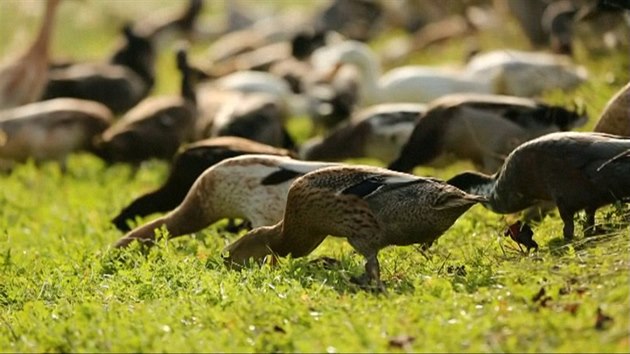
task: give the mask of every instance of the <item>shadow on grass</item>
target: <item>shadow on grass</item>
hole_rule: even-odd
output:
[[[577,251],[589,249],[612,241],[619,237],[627,237],[627,230],[611,229],[606,229],[606,231],[594,236],[584,236],[581,238],[571,240],[567,240],[562,237],[557,237],[549,241],[548,246],[550,254],[554,256],[563,256],[567,254],[571,247]]]

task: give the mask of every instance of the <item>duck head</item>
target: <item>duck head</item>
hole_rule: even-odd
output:
[[[571,110],[560,106],[552,105],[543,105],[535,111],[533,115],[535,120],[545,125],[554,125],[561,131],[568,131],[584,125],[588,120],[588,115],[585,106],[576,102]]]
[[[147,83],[149,87],[153,86],[155,79],[155,74],[154,69],[156,56],[154,47],[150,39],[138,34],[133,30],[131,24],[126,24],[122,30],[125,39],[120,47],[113,55],[110,60],[110,64],[122,65],[128,67],[141,76],[143,80]]]
[[[274,256],[272,240],[279,238],[281,228],[277,226],[264,226],[252,230],[236,241],[224,248],[222,255],[224,262],[227,266],[246,266],[251,258],[256,262],[262,262],[268,256]]]

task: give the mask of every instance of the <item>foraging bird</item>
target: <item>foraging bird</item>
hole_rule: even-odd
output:
[[[569,90],[578,86],[587,79],[588,73],[585,67],[576,65],[571,59],[565,56],[543,52],[531,52],[502,49],[474,55],[468,62],[465,68],[465,73],[470,80],[478,80],[492,83],[492,93],[525,97],[535,97],[546,91],[554,89]]]
[[[179,12],[175,13],[168,10],[151,14],[150,16],[142,19],[135,24],[133,30],[137,33],[149,39],[160,48],[164,37],[172,37],[173,33],[177,32],[190,40],[196,31],[196,23],[203,9],[203,0],[188,0],[187,6]]]
[[[283,124],[286,120],[287,115],[282,102],[272,95],[250,93],[236,96],[234,100],[226,100],[213,118],[211,126],[206,128],[207,133],[196,131],[206,137],[227,136],[235,136],[245,138],[269,145],[293,150],[295,144]]]
[[[240,218],[250,221],[254,227],[274,224],[282,218],[288,191],[292,181],[306,173],[324,167],[331,166],[331,163],[305,162],[281,156],[263,155],[248,155],[227,159],[206,170],[195,182],[181,204],[168,214],[135,229],[116,242],[116,247],[125,247],[135,240],[151,245],[155,238],[154,230],[163,226],[167,229],[170,238],[199,231],[215,222],[225,218]]]
[[[41,27],[35,40],[27,50],[20,56],[4,62],[0,66],[0,109],[4,109],[18,106],[34,102],[40,99],[44,91],[48,78],[48,58],[49,54],[50,38],[54,30],[54,18],[55,12],[61,0],[48,0],[46,3],[45,13]]]
[[[60,98],[51,100],[36,102],[10,109],[0,111],[0,165],[7,160],[18,162],[24,162],[31,158],[37,163],[49,160],[58,161],[65,170],[65,160],[70,153],[78,151],[87,151],[94,152],[93,140],[112,124],[113,118],[111,111],[102,104],[91,101],[68,98]]]
[[[171,166],[169,175],[162,186],[137,198],[124,208],[120,212],[111,222],[121,231],[130,231],[127,220],[132,220],[138,216],[142,217],[157,212],[163,212],[173,209],[180,204],[197,178],[208,168],[226,159],[242,155],[259,154],[286,156],[291,156],[291,153],[287,150],[274,147],[238,137],[216,137],[189,144],[183,147],[174,158]]]
[[[574,238],[574,214],[583,209],[586,213],[585,235],[591,235],[595,221],[595,213],[598,208],[619,201],[628,202],[630,195],[630,138],[598,133],[559,132],[545,135],[521,145],[508,156],[499,172],[491,176],[475,172],[465,172],[451,178],[448,183],[470,193],[489,198],[483,205],[493,211],[500,214],[514,213],[529,207],[540,201],[551,201],[555,204],[564,223],[563,232],[565,240]]]
[[[111,57],[107,63],[79,63],[51,69],[48,74],[49,79],[42,98],[47,99],[62,97],[72,97],[96,101],[104,104],[117,115],[126,112],[148,95],[154,84],[155,80],[154,68],[155,62],[155,56],[154,47],[150,39],[134,32],[130,25],[123,27],[124,41],[122,45]]]
[[[617,135],[630,136],[630,83],[628,83],[615,94],[606,105],[595,126],[594,131],[599,132]]]
[[[226,263],[246,264],[250,258],[260,260],[269,255],[301,257],[309,254],[329,235],[343,236],[367,261],[364,275],[356,280],[366,285],[373,280],[379,289],[384,290],[377,257],[379,250],[390,245],[407,245],[419,243],[428,247],[453,224],[459,216],[476,203],[487,199],[466,193],[440,180],[424,178],[369,166],[336,166],[311,172],[296,180],[290,187],[283,220],[274,225],[254,229],[224,249]]]
[[[301,147],[300,152],[301,157],[307,160],[340,161],[345,159],[366,157],[378,159],[386,163],[390,163],[397,157],[413,131],[415,122],[426,110],[426,105],[422,104],[398,103],[389,103],[371,106],[358,112],[352,116],[351,120],[339,126],[323,138],[319,136],[308,141]]]
[[[491,81],[480,78],[470,79],[461,73],[428,66],[404,66],[395,68],[381,75],[381,65],[375,52],[366,44],[361,42],[348,40],[343,42],[323,47],[316,50],[310,58],[316,70],[324,71],[333,69],[338,71],[341,64],[354,66],[358,71],[360,76],[359,99],[362,105],[370,105],[378,103],[396,102],[401,103],[419,103],[428,102],[446,94],[461,92],[492,93]]]
[[[119,121],[103,133],[96,143],[97,148],[101,157],[108,162],[124,162],[137,163],[152,158],[171,159],[182,143],[193,140],[197,114],[195,93],[187,59],[187,52],[183,49],[179,49],[176,54],[177,67],[181,74],[180,96],[170,96],[150,97],[145,99],[122,117]]]
[[[417,119],[412,133],[396,159],[389,165],[390,169],[409,173],[415,166],[429,164],[442,155],[449,154],[461,159],[470,160],[480,170],[486,173],[493,173],[500,168],[506,156],[516,147],[526,141],[551,132],[568,130],[588,121],[585,112],[578,110],[569,110],[559,106],[545,104],[531,99],[511,96],[468,94],[454,94],[445,96],[430,103],[426,113]]]

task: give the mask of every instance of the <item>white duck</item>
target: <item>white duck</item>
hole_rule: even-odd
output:
[[[495,94],[511,95],[525,97],[536,96],[547,90],[554,89],[560,89],[565,90],[574,88],[587,79],[587,72],[584,67],[575,65],[569,57],[543,52],[528,52],[512,50],[497,50],[473,56],[466,66],[466,75],[471,78],[477,78],[481,80],[490,80]]]
[[[315,69],[324,71],[338,69],[340,64],[348,64],[354,66],[358,70],[361,82],[360,89],[361,105],[368,105],[391,102],[412,103],[425,103],[447,94],[463,92],[484,93],[492,93],[492,86],[490,80],[470,79],[460,73],[442,68],[423,66],[404,66],[393,69],[381,75],[381,65],[375,52],[367,45],[361,42],[349,40],[336,44],[320,48],[314,52],[311,60]]]
[[[209,82],[199,85],[197,89],[197,97],[203,107],[205,102],[213,96],[231,95],[231,93],[238,92],[247,94],[254,93],[262,93],[272,96],[282,103],[289,112],[299,115],[306,113],[306,103],[305,99],[297,95],[293,94],[289,85],[286,81],[278,76],[266,72],[252,71],[238,71]]]

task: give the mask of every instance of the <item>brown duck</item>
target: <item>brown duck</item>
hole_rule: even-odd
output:
[[[105,132],[96,144],[102,158],[109,162],[121,162],[138,163],[151,158],[171,159],[178,150],[181,144],[193,140],[197,115],[195,94],[187,60],[187,52],[183,49],[178,49],[176,53],[177,66],[182,75],[180,96],[170,96],[150,97],[142,101]]]
[[[50,42],[50,38],[54,31],[54,18],[56,10],[62,0],[50,0],[46,2],[44,18],[36,38],[25,52],[16,57],[3,60],[0,64],[0,109],[6,109],[34,102],[40,99],[44,91],[48,77],[48,63]],[[3,40],[7,40],[6,36]]]
[[[630,138],[598,133],[561,132],[546,135],[528,142],[520,146],[509,155],[499,172],[491,176],[475,172],[465,172],[450,179],[448,183],[468,192],[487,197],[488,201],[482,204],[493,211],[502,214],[517,212],[529,207],[540,201],[550,201],[556,204],[564,225],[563,232],[565,239],[572,239],[574,235],[574,214],[581,210],[586,212],[586,233],[591,232],[595,219],[595,213],[598,208],[619,201],[627,201],[630,196]]]
[[[628,83],[614,95],[606,105],[593,131],[611,134],[626,136],[630,136],[630,83]]]
[[[377,256],[380,249],[390,245],[407,245],[419,243],[428,247],[453,224],[459,216],[476,203],[485,200],[485,198],[468,194],[440,180],[419,177],[374,167],[362,166],[337,166],[312,172],[296,180],[290,188],[283,220],[273,226],[256,228],[226,248],[226,263],[245,264],[251,258],[260,260],[269,255],[301,257],[310,254],[329,234],[347,237],[348,241],[367,261],[364,275],[356,280],[362,283],[374,281],[379,289],[383,289]]]

